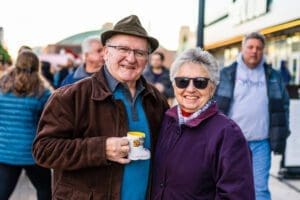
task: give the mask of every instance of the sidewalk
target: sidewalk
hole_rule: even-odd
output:
[[[280,180],[277,175],[279,170],[279,164],[281,160],[281,156],[274,156],[273,154],[272,159],[272,164],[270,172],[270,179],[269,183],[272,197],[272,200],[299,200],[300,198],[300,179],[290,180],[292,179],[286,179]]]
[[[279,168],[279,164],[281,159],[281,156],[273,156],[272,160],[272,164],[270,180],[270,187],[272,196],[272,200],[299,200],[300,198],[300,179],[296,180],[287,180],[285,179],[281,181],[277,178],[277,173]],[[10,199],[11,200],[36,200],[36,195],[33,187],[26,176],[25,177],[23,172],[21,179],[20,177],[20,179],[13,195]]]

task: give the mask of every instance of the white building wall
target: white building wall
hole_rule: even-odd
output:
[[[254,31],[258,31],[265,28],[300,18],[300,0],[273,0],[271,4],[270,11],[266,13],[256,17],[259,12],[263,10],[266,4],[266,0],[237,0],[233,3],[231,0],[228,6],[223,8],[228,10],[228,17],[220,21],[205,28],[204,37],[204,43],[208,45],[216,42],[223,41],[230,38],[248,33]],[[218,5],[216,0],[216,6]]]
[[[4,43],[3,42],[3,29],[4,28],[0,27],[0,44]]]

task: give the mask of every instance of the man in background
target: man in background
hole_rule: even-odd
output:
[[[277,154],[283,154],[285,150],[286,140],[289,134],[289,98],[282,78],[279,72],[274,70],[271,66],[267,65],[263,53],[265,45],[265,37],[256,31],[245,36],[242,43],[242,49],[240,54],[235,62],[221,71],[220,80],[216,93],[216,100],[220,109],[238,124],[242,130],[252,152],[254,179],[256,196],[256,200],[271,200],[268,184],[269,178],[269,172],[271,164],[271,150]]]
[[[170,105],[172,105],[172,102],[174,97],[174,93],[171,81],[170,82],[169,71],[163,64],[165,57],[163,53],[158,51],[152,54],[150,60],[150,64],[143,74],[146,80],[151,83],[167,98]]]
[[[83,41],[81,46],[82,50],[83,60],[84,58],[84,63],[79,66],[74,72],[66,76],[66,77],[62,82],[60,86],[65,86],[63,85],[71,84],[77,81],[90,76],[94,73],[98,71],[102,67],[104,63],[103,54],[103,46],[99,38],[97,37],[88,37]]]

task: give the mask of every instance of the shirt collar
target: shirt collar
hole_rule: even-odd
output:
[[[218,113],[218,110],[216,102],[213,100],[211,100],[201,109],[192,114],[195,115],[197,115],[197,117],[192,116],[191,115],[189,119],[182,119],[179,113],[178,114],[179,105],[175,106],[168,110],[167,110],[165,114],[170,117],[174,119],[180,126],[183,125],[187,126],[188,127],[196,127],[200,124],[205,120]],[[206,107],[207,105],[207,108],[203,108]]]
[[[125,85],[121,83],[113,77],[109,71],[108,70],[106,65],[104,65],[104,74],[107,81],[108,82],[108,86],[112,93],[115,91],[118,86],[118,85],[122,85],[123,87],[128,89],[127,85]],[[136,94],[140,94],[145,88],[143,85],[141,80],[139,79],[138,78],[136,85]]]
[[[182,124],[186,124],[190,121],[193,120],[199,116],[204,112],[214,103],[215,103],[214,101],[210,100],[204,105],[204,106],[195,112],[191,115],[187,117],[184,117],[182,114],[182,112],[179,105],[177,108],[177,110],[179,121],[180,126]]]
[[[106,80],[107,80],[109,89],[110,89],[113,93],[120,82],[113,77],[108,70],[106,65],[104,65],[104,73]]]

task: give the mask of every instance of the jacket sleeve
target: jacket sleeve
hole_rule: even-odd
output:
[[[106,155],[105,151],[106,145],[106,137],[101,137],[79,138],[74,137],[74,131],[75,127],[74,120],[75,122],[74,115],[75,115],[70,99],[65,97],[61,90],[57,90],[50,98],[42,114],[38,127],[38,133],[33,144],[33,155],[37,163],[42,166],[49,168],[69,170],[73,170],[88,167],[100,166],[109,164],[106,159]]]
[[[249,148],[247,143],[239,127],[234,124],[232,124],[223,129],[222,138],[218,145],[218,149],[216,165],[216,195],[215,199],[218,200],[226,199],[235,200],[254,200],[255,198],[254,186],[253,177],[251,156]]]
[[[282,96],[283,104],[285,105],[283,105],[285,113],[286,121],[288,130],[290,130],[289,127],[289,112],[290,100],[287,90],[283,81],[281,77],[280,81],[282,90]],[[289,132],[290,134],[290,131]]]
[[[174,98],[174,91],[171,80],[170,79],[170,71],[166,68],[164,66],[164,69],[162,79],[161,81],[165,89],[164,92],[163,92],[167,99],[168,98]]]
[[[231,101],[231,97],[233,89],[228,76],[225,71],[227,69],[225,68],[221,70],[220,75],[220,79],[218,84],[214,95],[214,99],[216,100],[219,110],[223,112],[226,115],[228,115],[229,110]]]
[[[163,86],[164,84],[165,89],[164,91],[164,95],[168,98],[174,98],[174,92],[173,88],[172,83],[168,77],[164,80]]]

